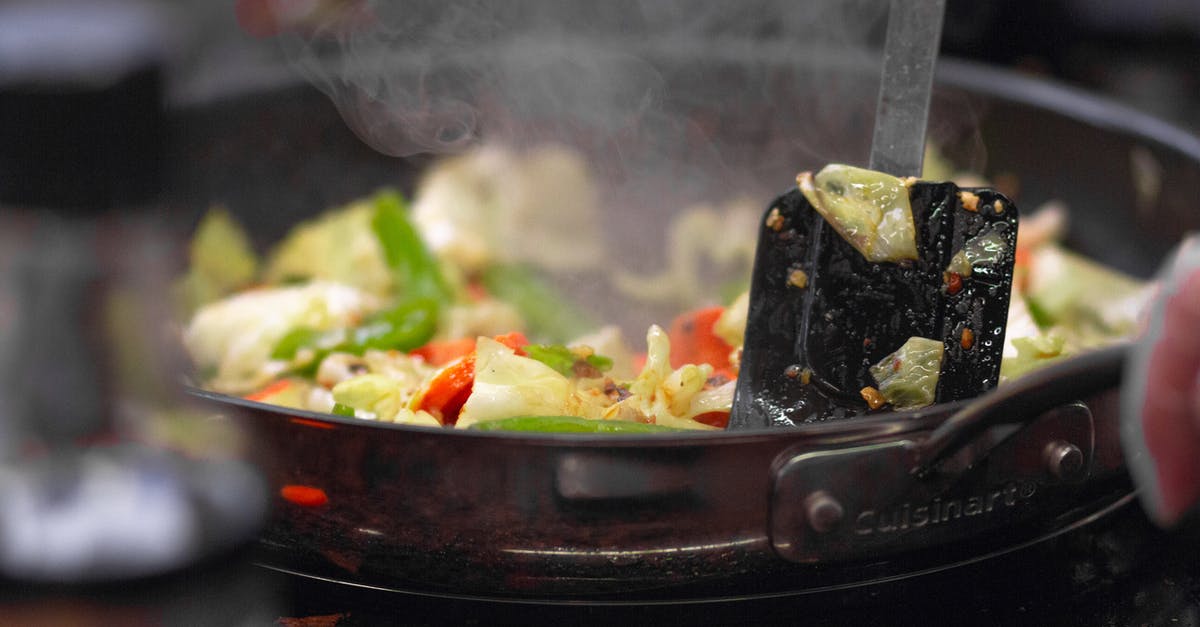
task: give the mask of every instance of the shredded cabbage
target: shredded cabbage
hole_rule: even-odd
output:
[[[311,221],[296,226],[274,250],[268,261],[263,280],[269,283],[281,283],[299,280],[331,281],[353,286],[378,296],[390,294],[393,288],[393,280],[385,260],[381,246],[370,225],[375,209],[370,199],[354,203],[344,208],[327,212]]]
[[[286,370],[289,363],[271,359],[272,349],[291,330],[302,327],[324,330],[351,325],[380,305],[376,299],[353,287],[329,282],[317,282],[301,286],[259,289],[241,293],[200,308],[182,335],[184,343],[201,372],[210,371],[214,374],[205,384],[213,390],[228,393],[244,393],[254,390]]]
[[[541,362],[516,355],[514,350],[490,338],[481,337],[477,339],[474,387],[456,422],[456,427],[465,428],[477,422],[514,416],[540,416],[569,414],[568,401],[572,393],[571,384],[567,378]]]
[[[688,364],[672,371],[670,364],[670,343],[666,333],[660,326],[652,325],[647,334],[647,359],[643,370],[629,386],[631,396],[608,408],[603,415],[607,419],[630,420],[680,428],[707,429],[715,428],[693,420],[697,415],[713,411],[727,411],[732,407],[733,386],[729,382],[712,392],[704,393],[705,386],[713,368],[707,364]]]

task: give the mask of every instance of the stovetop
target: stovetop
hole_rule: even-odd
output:
[[[738,601],[627,605],[542,604],[448,599],[375,591],[284,574],[255,565],[253,547],[248,547],[203,566],[155,580],[88,588],[66,588],[0,583],[0,624],[151,625],[286,625],[304,627],[486,625],[804,625],[808,626],[943,625],[1001,626],[1020,625],[1117,626],[1133,625],[1200,626],[1200,525],[1193,523],[1180,532],[1162,532],[1151,525],[1136,505],[1130,505],[1083,528],[1020,551],[943,572],[839,592]]]
[[[614,606],[512,604],[438,599],[359,590],[292,577],[281,580],[285,613],[293,620],[322,618],[323,624],[344,626],[387,624],[425,625],[519,625],[542,624],[597,625],[805,625],[809,626],[924,625],[1200,625],[1200,530],[1193,525],[1185,532],[1165,533],[1154,528],[1135,504],[1082,529],[1015,553],[938,573],[842,592],[729,602]]]

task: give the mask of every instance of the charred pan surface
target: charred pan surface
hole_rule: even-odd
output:
[[[997,385],[1011,288],[1018,219],[1017,207],[991,188],[960,189],[952,183],[916,182],[909,188],[920,258],[904,263],[871,263],[830,227],[797,189],[774,200],[762,222],[753,278],[744,352],[731,424],[743,427],[784,426],[851,417],[871,411],[859,391],[875,384],[868,369],[914,336],[942,340],[945,350],[935,397],[938,403],[975,397]],[[949,271],[952,259],[972,241],[987,237],[997,244],[991,257],[976,260],[967,276]],[[809,279],[803,289],[788,282],[800,270]],[[887,404],[876,411],[889,411]]]

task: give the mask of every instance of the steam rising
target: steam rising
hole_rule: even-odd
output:
[[[721,147],[697,145],[713,115],[720,117],[724,101],[754,100],[764,109],[783,97],[795,108],[796,80],[816,82],[800,86],[806,107],[787,114],[822,120],[810,134],[794,127],[786,141],[811,153],[829,154],[817,144],[828,140],[820,126],[846,124],[844,112],[850,101],[873,107],[875,84],[868,80],[861,88],[839,75],[849,68],[876,68],[886,0],[799,2],[784,0],[718,1],[648,0],[515,2],[408,0],[401,2],[373,2],[363,8],[345,1],[346,11],[326,10],[314,29],[286,38],[285,49],[289,57],[335,104],[349,125],[367,144],[388,155],[457,152],[483,139],[523,144],[550,139],[587,150],[624,149],[636,137],[660,150],[719,153]],[[722,63],[739,63],[764,54],[778,67],[761,66],[732,83],[723,82]],[[858,124],[836,130],[864,135]],[[700,106],[707,110],[708,119],[692,116]]]
[[[481,1],[414,0],[355,4],[356,0],[341,0],[352,16],[326,11],[315,27],[285,38],[285,53],[334,103],[357,136],[385,155],[452,154],[483,143],[499,143],[518,150],[550,142],[572,147],[584,158],[595,181],[603,233],[572,234],[574,242],[590,238],[603,242],[607,271],[652,278],[673,263],[669,227],[684,208],[743,201],[756,208],[793,185],[796,172],[834,162],[866,164],[874,117],[888,0],[741,0]],[[678,309],[642,309],[623,296],[603,293],[602,281],[564,277],[559,286],[595,308],[597,319],[624,321],[629,332],[666,320]],[[716,293],[718,282],[706,281],[703,289]]]

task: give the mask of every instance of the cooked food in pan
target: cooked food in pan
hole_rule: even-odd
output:
[[[611,433],[724,428],[732,405],[748,302],[745,291],[724,303],[698,302],[664,326],[652,325],[639,343],[556,292],[544,272],[604,266],[605,252],[597,196],[582,159],[562,148],[543,148],[521,154],[489,147],[441,162],[428,172],[410,204],[397,192],[385,190],[297,226],[261,260],[230,214],[216,208],[201,221],[192,243],[190,272],[178,283],[177,295],[188,316],[182,339],[195,363],[197,384],[208,389],[266,403],[371,420],[435,427]],[[1001,381],[1070,355],[1130,335],[1148,290],[1146,285],[1066,250],[1060,243],[1068,215],[1058,204],[1030,214],[1020,225]],[[883,393],[871,409],[909,408],[932,402],[922,382],[935,381],[939,351],[917,341],[899,347],[872,370]],[[866,217],[837,207],[839,199],[821,198],[831,222],[855,247],[887,264],[912,246],[902,212],[889,212],[869,239],[853,222]],[[672,253],[671,266],[646,278],[611,272],[616,289],[633,294],[649,285],[691,296],[702,293],[685,255]],[[743,260],[752,252],[756,224],[746,223],[745,233],[724,233],[725,259]],[[670,237],[696,239],[695,224],[717,223],[710,208],[681,212]],[[969,280],[972,263],[987,257],[989,242],[979,241],[946,273],[950,280]],[[818,174],[806,195],[841,186]],[[665,250],[696,252],[689,242],[667,241]]]

